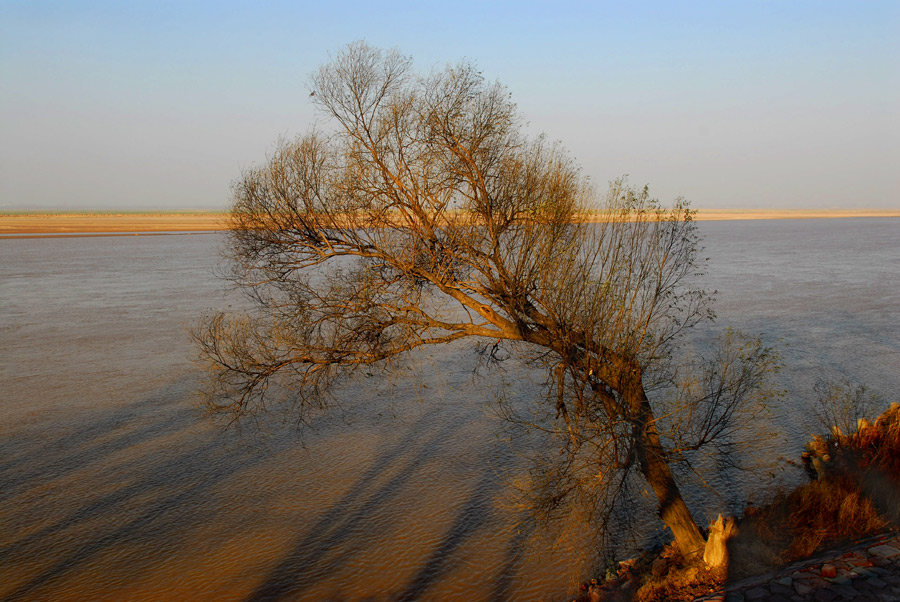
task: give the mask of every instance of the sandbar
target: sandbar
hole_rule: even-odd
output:
[[[894,210],[884,209],[868,210],[864,209],[842,210],[831,209],[825,210],[806,209],[800,210],[768,210],[746,209],[698,209],[696,219],[702,221],[729,220],[791,219],[851,218],[866,217],[900,217],[900,209]]]
[[[92,234],[101,235],[157,234],[170,233],[207,232],[227,230],[227,213],[216,213],[36,213],[0,214],[0,234],[5,238],[13,238],[52,235],[56,236]]]
[[[115,236],[141,234],[196,233],[227,230],[227,213],[74,213],[0,213],[0,238],[15,238],[49,236]],[[871,217],[900,217],[900,210],[781,210],[699,209],[695,217],[699,221],[734,220],[793,219]]]

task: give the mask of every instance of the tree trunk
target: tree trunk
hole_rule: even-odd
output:
[[[652,409],[641,384],[632,387],[627,401],[633,413],[633,434],[636,446],[637,459],[642,473],[652,488],[659,502],[659,515],[666,526],[670,528],[681,552],[686,556],[692,556],[703,552],[705,542],[697,525],[684,501],[667,462],[656,425]]]

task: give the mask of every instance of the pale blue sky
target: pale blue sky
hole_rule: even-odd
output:
[[[279,136],[305,132],[315,116],[308,102],[307,78],[332,52],[357,39],[410,54],[422,70],[463,58],[474,59],[487,77],[506,83],[533,130],[561,140],[595,181],[603,183],[625,173],[666,201],[681,194],[702,208],[900,208],[900,2],[749,1],[745,2],[377,2],[53,2],[0,0],[0,209],[226,209],[230,184],[244,169],[263,160]]]

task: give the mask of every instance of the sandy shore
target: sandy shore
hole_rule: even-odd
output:
[[[900,209],[896,210],[710,210],[698,209],[697,219],[701,221],[729,220],[780,219],[842,218],[861,217],[900,217]]]
[[[13,237],[91,233],[99,235],[149,234],[175,232],[204,232],[225,230],[227,213],[124,213],[120,214],[92,213],[51,213],[13,214],[0,214],[0,236]],[[697,214],[697,220],[798,219],[806,218],[891,217],[900,217],[900,210],[701,210]]]
[[[90,233],[112,235],[139,233],[147,234],[173,232],[204,232],[224,230],[227,214],[223,213],[165,213],[153,214],[147,213],[119,214],[64,213],[28,214],[0,214],[0,235],[43,235],[47,234],[60,235],[79,233]]]

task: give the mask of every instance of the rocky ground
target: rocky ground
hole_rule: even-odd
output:
[[[900,535],[893,533],[871,539],[850,548],[843,553],[826,555],[798,562],[770,573],[753,577],[728,585],[724,590],[698,598],[695,602],[751,602],[764,601],[779,602],[888,601],[900,602]]]

